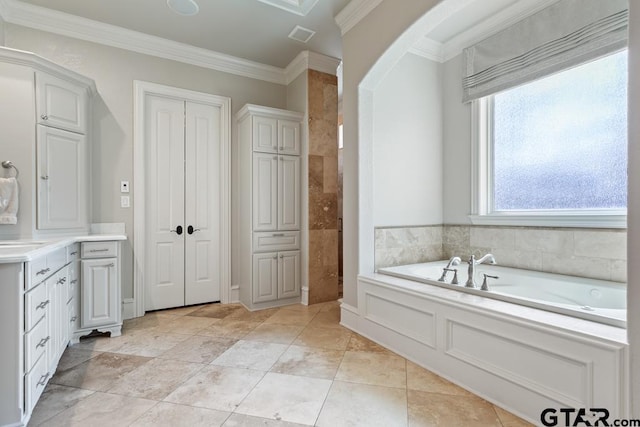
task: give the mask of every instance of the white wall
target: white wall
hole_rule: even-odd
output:
[[[238,111],[246,102],[280,108],[286,108],[286,86],[228,74],[190,65],[35,30],[11,24],[5,24],[5,41],[7,47],[30,51],[95,80],[99,95],[94,99],[92,184],[93,204],[92,222],[124,222],[129,240],[125,247],[123,259],[123,298],[132,298],[133,264],[132,246],[133,232],[133,210],[135,206],[136,188],[131,188],[132,208],[120,208],[119,180],[133,181],[133,80],[141,80],[213,94],[232,97],[232,113]],[[231,133],[235,133],[234,125]]]
[[[398,226],[442,224],[442,127],[441,76],[439,63],[411,54],[406,54],[385,77],[374,92],[373,138],[373,220],[375,226]]]

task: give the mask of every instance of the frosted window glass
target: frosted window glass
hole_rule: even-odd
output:
[[[494,209],[500,211],[509,210],[611,208],[626,208],[627,202],[627,52],[623,51],[504,92],[493,96],[493,171]]]

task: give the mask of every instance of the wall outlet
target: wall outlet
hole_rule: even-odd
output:
[[[121,193],[128,193],[130,192],[129,181],[121,181],[120,185],[121,185],[120,189]]]
[[[129,208],[130,206],[130,197],[128,196],[121,196],[121,207],[124,208]]]

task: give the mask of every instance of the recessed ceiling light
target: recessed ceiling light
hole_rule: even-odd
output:
[[[199,11],[199,7],[197,3],[193,0],[167,0],[168,7],[178,14],[186,16],[191,16],[196,15]]]

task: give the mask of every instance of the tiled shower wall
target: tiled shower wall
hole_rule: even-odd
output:
[[[472,253],[477,256],[493,253],[499,265],[525,269],[622,282],[626,282],[627,256],[626,229],[593,229],[489,226],[445,225],[432,227],[431,238],[421,230],[425,227],[391,228],[376,228],[376,268],[442,259],[460,256],[465,262]],[[437,258],[437,244],[441,244],[440,258]],[[435,231],[438,227],[442,231],[439,237]]]

